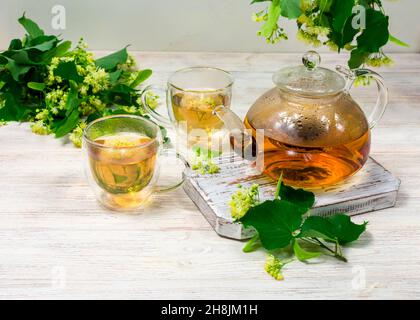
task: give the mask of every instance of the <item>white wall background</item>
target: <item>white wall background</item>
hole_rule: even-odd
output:
[[[27,15],[38,22],[47,31],[55,34],[60,33],[67,39],[75,41],[82,36],[89,44],[91,49],[118,49],[131,43],[131,50],[154,51],[221,51],[244,52],[286,52],[303,51],[306,47],[295,39],[296,28],[294,23],[285,21],[290,40],[273,46],[266,44],[263,38],[255,36],[260,25],[251,21],[251,14],[259,9],[261,5],[249,5],[250,0],[0,0],[0,49],[6,48],[11,38],[22,36],[22,31],[16,20],[25,10]],[[411,48],[401,48],[392,44],[387,47],[387,52],[420,52],[420,0],[383,0],[385,7],[391,18],[391,30],[394,35],[411,44]],[[63,31],[54,31],[51,26],[51,8],[55,5],[62,5],[66,8],[67,20],[67,28]]]

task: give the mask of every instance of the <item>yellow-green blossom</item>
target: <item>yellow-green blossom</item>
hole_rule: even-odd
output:
[[[311,34],[309,35],[320,36],[327,36],[331,31],[330,29],[326,27],[316,26],[307,26],[305,29],[306,33]]]
[[[42,120],[40,120],[31,124],[31,129],[33,133],[40,135],[46,135],[50,134],[50,129],[46,126]]]
[[[335,51],[336,53],[339,49],[339,48],[337,44],[330,40],[325,43],[329,48],[331,51]]]
[[[195,152],[194,156],[191,161],[191,168],[196,171],[197,171],[201,174],[215,174],[220,172],[220,167],[212,161],[212,158],[220,155],[220,152],[210,151],[200,147],[196,147],[194,151]]]
[[[300,25],[313,26],[313,24],[314,24],[312,19],[306,15],[304,14],[302,14],[302,15],[298,17],[297,22]]]
[[[300,3],[301,10],[304,12],[313,11],[311,10],[315,9],[316,4],[316,0],[301,0]]]
[[[253,21],[258,22],[262,22],[267,20],[268,18],[267,10],[265,10],[255,13],[253,13],[252,18]]]
[[[382,55],[378,54],[380,55],[374,55],[366,60],[366,64],[372,67],[393,66],[393,60],[386,56]]]
[[[58,114],[59,109],[60,110],[65,110],[68,96],[68,92],[62,90],[62,89],[58,88],[58,89],[50,91],[50,92],[46,94],[46,98],[45,99],[47,106],[48,106],[52,109],[54,109],[53,114]]]
[[[306,43],[315,47],[318,47],[322,45],[322,42],[318,39],[317,35],[311,34],[301,29],[299,29],[297,34],[297,38],[302,41]]]
[[[38,112],[36,116],[35,117],[36,120],[47,120],[50,114],[49,115],[49,110],[47,109],[43,109],[42,111]]]
[[[95,94],[103,90],[106,90],[109,86],[109,74],[102,68],[97,68],[94,66],[88,66],[87,70],[88,72],[84,79],[83,83],[86,85],[90,86],[92,88],[92,92]]]
[[[78,148],[81,148],[82,144],[83,134],[83,132],[87,125],[86,122],[83,121],[78,124],[78,125],[71,133],[69,136],[69,140]]]
[[[371,76],[367,75],[360,75],[362,76],[357,76],[354,81],[354,86],[358,87],[361,86],[366,86],[370,85],[371,81],[373,78]]]
[[[286,263],[282,263],[282,261],[271,254],[268,254],[266,260],[264,270],[275,279],[280,281],[284,279],[283,275],[282,275],[281,271],[285,264]]]
[[[232,195],[230,200],[229,205],[231,209],[231,215],[233,219],[237,220],[242,218],[248,212],[250,208],[258,204],[260,200],[259,197],[259,184],[254,184],[249,188],[244,188],[240,184],[239,189],[236,193]]]
[[[146,102],[150,108],[154,109],[158,107],[159,103],[158,98],[159,100],[159,96],[154,94],[153,92],[149,91],[148,91],[145,98],[146,100]]]

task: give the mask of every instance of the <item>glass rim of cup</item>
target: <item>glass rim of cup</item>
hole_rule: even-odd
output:
[[[176,71],[169,77],[168,81],[168,85],[169,85],[178,90],[180,90],[186,92],[190,92],[205,93],[222,91],[232,87],[235,81],[233,75],[229,72],[220,68],[207,66],[195,66],[191,67],[187,67],[180,69]],[[190,71],[199,70],[201,69],[204,70],[211,70],[220,72],[226,75],[229,79],[228,84],[225,86],[215,89],[206,90],[194,89],[189,89],[181,88],[181,87],[174,84],[173,83],[173,77],[181,73]]]
[[[157,141],[160,143],[162,141],[161,132],[159,126],[152,121],[146,118],[141,116],[124,114],[118,115],[112,115],[99,118],[95,120],[88,124],[88,126],[84,129],[83,134],[83,140],[91,145],[99,148],[116,149],[133,149],[137,148],[141,149],[149,146]],[[87,133],[90,128],[96,124],[110,119],[114,119],[115,118],[129,118],[142,121],[150,125],[156,129],[156,137],[149,137],[151,140],[147,143],[136,146],[124,146],[120,147],[108,146],[98,143],[89,138]]]

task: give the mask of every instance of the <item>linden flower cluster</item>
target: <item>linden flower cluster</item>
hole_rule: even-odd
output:
[[[284,279],[283,274],[282,276],[281,270],[284,266],[285,265],[282,261],[271,254],[268,254],[266,260],[264,268],[266,272],[270,275],[275,279],[280,281]]]
[[[330,28],[323,26],[316,25],[314,21],[316,20],[316,14],[311,14],[307,15],[303,13],[297,20],[298,25],[299,27],[297,35],[297,38],[302,41],[309,45],[316,47],[323,45],[328,45],[331,49],[335,51],[336,47],[332,41],[326,41],[324,42],[320,39],[327,39],[327,36],[330,34],[331,30]],[[304,12],[312,10],[312,7],[308,7],[310,8],[304,10]],[[309,6],[311,4],[306,4]]]
[[[54,57],[51,61],[47,68],[47,73],[44,83],[46,87],[45,92],[45,106],[36,110],[37,113],[32,120],[31,128],[34,133],[42,135],[46,135],[52,132],[51,127],[57,119],[63,118],[68,108],[67,102],[70,90],[69,84],[62,79],[54,73],[60,65],[67,62],[73,62],[76,67],[77,73],[83,80],[78,82],[79,104],[78,111],[81,118],[76,128],[70,133],[69,138],[76,147],[81,147],[83,131],[87,124],[86,120],[91,114],[107,115],[108,110],[111,106],[104,101],[104,92],[111,88],[110,74],[102,68],[97,67],[92,53],[87,51],[87,45],[81,39],[75,49],[69,52],[64,57]],[[118,65],[117,69],[121,71],[120,82],[127,85],[135,81],[141,71],[136,69],[136,64],[134,58],[129,56],[125,64]],[[132,114],[143,114],[142,103],[140,97],[135,97],[136,106],[119,106],[124,112]],[[157,106],[158,97],[149,92],[146,98],[149,105],[153,108]]]
[[[81,121],[77,127],[73,131],[69,136],[69,140],[78,148],[81,148],[82,146],[82,141],[84,129],[87,127],[87,123],[85,121]]]
[[[367,58],[366,64],[372,67],[392,66],[394,62],[393,61],[392,59],[388,57],[382,52],[374,54],[373,54]]]
[[[266,42],[268,43],[275,44],[282,40],[283,39],[288,41],[288,37],[283,28],[281,28],[277,23],[269,36],[265,35],[262,31],[258,31],[256,35],[260,36],[264,35],[266,38]],[[252,19],[256,22],[266,22],[268,19],[268,10],[264,10],[253,14]]]
[[[220,167],[215,164],[211,159],[207,159],[202,157],[195,157],[191,166],[193,170],[197,171],[201,174],[215,174],[219,172],[220,171]]]
[[[229,203],[231,210],[231,216],[236,220],[241,219],[247,213],[250,208],[256,205],[260,202],[259,193],[259,184],[254,184],[249,188],[245,188],[241,185],[238,186],[239,190],[234,194],[233,194]]]

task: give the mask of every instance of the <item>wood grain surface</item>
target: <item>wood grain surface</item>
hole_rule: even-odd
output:
[[[244,254],[241,250],[243,243],[219,237],[213,230],[181,188],[173,192],[156,196],[152,204],[137,215],[117,214],[107,211],[98,205],[84,177],[81,151],[62,140],[31,134],[28,124],[11,124],[0,129],[0,298],[24,299],[61,298],[79,299],[88,298],[115,298],[138,299],[142,298],[195,299],[288,299],[293,298],[334,299],[420,298],[420,75],[420,54],[393,55],[396,66],[380,70],[390,88],[390,103],[383,119],[373,131],[372,156],[402,181],[396,207],[382,211],[355,217],[356,222],[369,221],[368,232],[355,244],[344,251],[350,262],[343,263],[327,258],[321,263],[304,264],[297,262],[289,265],[284,269],[285,280],[277,283],[263,271],[265,256],[263,252]],[[256,98],[272,85],[271,73],[282,66],[300,63],[300,54],[172,53],[136,53],[139,65],[155,71],[150,83],[164,84],[170,73],[180,68],[193,65],[206,65],[215,66],[231,71],[236,79],[234,90],[233,109],[243,116]],[[374,103],[375,89],[355,88],[354,93],[359,102],[368,108]],[[323,65],[331,67],[339,63],[345,63],[345,57],[336,55],[323,55]]]

